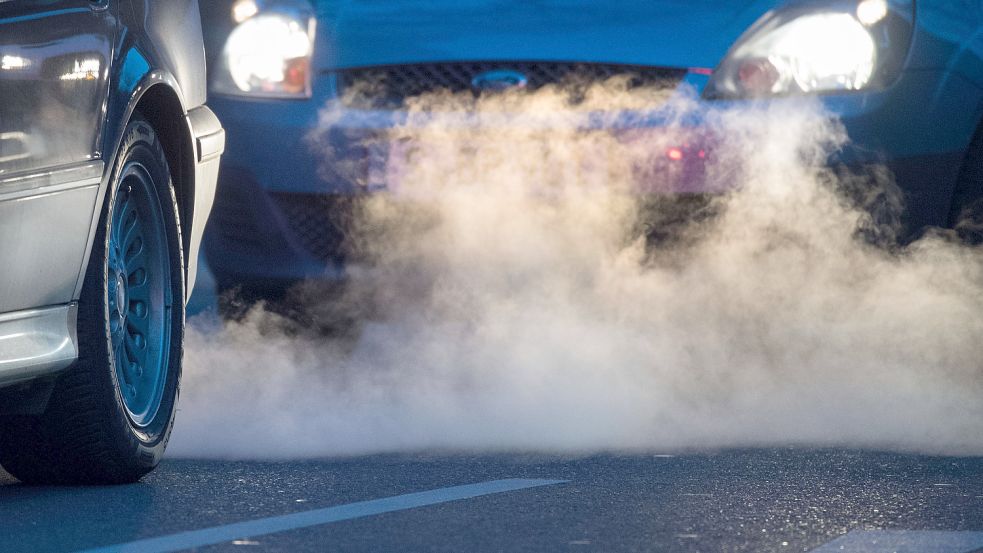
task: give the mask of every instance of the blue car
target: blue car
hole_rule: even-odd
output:
[[[708,3],[673,0],[351,0],[240,0],[230,3],[212,2],[208,9],[211,103],[230,133],[214,213],[206,238],[206,257],[221,289],[236,287],[272,294],[299,280],[344,278],[344,206],[349,198],[372,191],[373,153],[359,141],[399,119],[407,98],[440,89],[483,93],[518,87],[532,90],[564,79],[574,72],[596,80],[627,72],[641,79],[695,91],[700,103],[735,106],[787,102],[813,95],[843,122],[853,145],[839,160],[849,165],[887,164],[904,196],[902,241],[932,227],[953,228],[978,216],[983,187],[983,138],[979,133],[983,104],[983,6],[978,2],[942,0],[724,0]],[[325,134],[335,151],[346,152],[349,171],[327,170],[305,140],[319,124],[319,111],[333,99],[341,111]],[[351,94],[359,82],[377,83],[368,94]],[[669,157],[682,157],[693,152],[671,151]]]

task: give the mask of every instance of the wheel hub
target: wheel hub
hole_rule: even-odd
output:
[[[117,273],[116,278],[116,310],[118,315],[121,319],[125,318],[126,312],[126,282],[122,273]]]

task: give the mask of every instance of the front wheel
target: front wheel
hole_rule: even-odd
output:
[[[179,390],[184,332],[184,277],[180,227],[167,159],[152,126],[138,115],[127,127],[102,213],[79,303],[78,338],[80,351],[77,363],[60,376],[44,414],[32,417],[19,417],[8,421],[0,440],[0,465],[23,482],[69,484],[134,482],[154,468],[161,459],[172,427]]]

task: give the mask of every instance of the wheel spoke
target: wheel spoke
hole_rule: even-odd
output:
[[[128,243],[124,243],[122,247],[123,259],[126,266],[131,269],[143,267],[146,262],[146,256],[147,248],[142,236],[143,232],[133,232]]]
[[[127,218],[121,218],[120,231],[119,235],[121,250],[126,252],[139,232],[140,227],[139,220],[136,211],[131,208],[125,211],[121,216]],[[126,219],[131,217],[130,221]]]
[[[125,186],[120,188],[120,189],[114,214],[114,224],[117,237],[122,236],[123,227],[134,207],[130,200],[130,195]]]
[[[139,331],[135,329],[132,325],[129,325],[128,331],[124,337],[124,343],[126,350],[133,360],[138,360],[139,358],[140,351],[134,340],[134,336],[139,334]]]
[[[149,338],[150,332],[150,319],[149,315],[143,317],[139,317],[131,315],[132,316],[127,317],[127,333],[128,337],[137,334],[141,335],[145,341]]]
[[[150,307],[150,299],[151,289],[148,275],[146,270],[142,268],[137,268],[129,273],[127,277],[128,282],[127,293],[130,300],[130,308],[131,312],[136,311],[134,308],[136,302],[142,303],[144,308]]]

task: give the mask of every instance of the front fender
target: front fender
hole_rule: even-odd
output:
[[[199,201],[206,208],[212,204],[208,186],[199,191],[196,185],[203,170],[194,124],[196,120],[208,120],[207,116],[191,116],[195,112],[203,113],[206,90],[204,53],[202,44],[198,6],[196,0],[169,0],[165,2],[146,0],[128,0],[122,3],[119,15],[120,27],[111,68],[109,98],[106,106],[105,123],[100,154],[106,164],[96,203],[99,207],[90,227],[83,269],[76,284],[75,297],[79,296],[102,209],[116,163],[123,132],[136,110],[152,90],[155,97],[154,108],[167,110],[160,116],[168,122],[168,129],[158,129],[159,135],[169,134],[173,155],[172,173],[180,188],[178,192],[182,223],[188,227],[183,234],[188,280],[186,289],[190,291],[194,281],[195,260],[194,256],[208,211],[199,208]],[[203,132],[216,134],[208,124]]]

